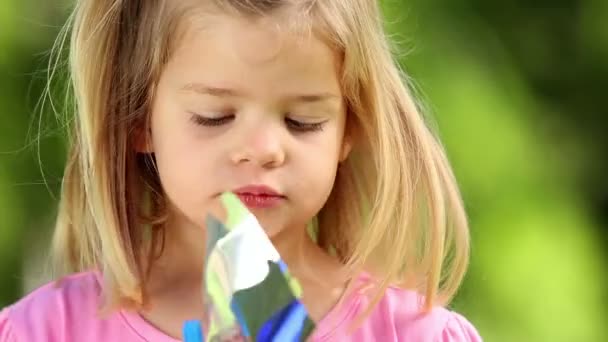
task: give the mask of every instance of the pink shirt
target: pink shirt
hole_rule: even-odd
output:
[[[71,341],[103,342],[110,341],[133,342],[174,342],[179,341],[165,334],[146,321],[136,313],[124,310],[118,311],[103,319],[97,317],[96,313],[99,306],[100,284],[96,273],[89,272],[72,275],[61,282],[59,288],[52,284],[48,284],[36,290],[13,305],[3,309],[0,313],[0,342],[27,341],[46,341],[50,342]],[[395,288],[389,288],[380,302],[374,309],[371,314],[353,333],[349,335],[349,322],[365,309],[370,299],[360,291],[355,291],[347,297],[342,305],[332,311],[317,324],[317,328],[312,337],[313,342],[330,341],[390,341],[477,342],[482,340],[474,327],[460,315],[443,308],[436,308],[424,316],[417,313],[420,296],[413,292]]]

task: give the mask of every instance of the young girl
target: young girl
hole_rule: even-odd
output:
[[[444,308],[462,280],[468,260],[468,228],[457,186],[439,141],[427,127],[391,55],[377,1],[369,0],[181,0],[80,0],[71,19],[70,64],[75,116],[71,121],[71,148],[65,173],[54,242],[54,253],[71,274],[37,290],[0,313],[0,341],[177,341],[184,321],[204,318],[201,293],[205,238],[205,216],[217,207],[221,193],[235,192],[256,216],[303,289],[302,301],[316,325],[311,341],[480,341],[478,334],[465,318]]]

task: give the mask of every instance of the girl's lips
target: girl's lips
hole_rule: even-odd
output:
[[[262,185],[251,185],[242,187],[233,191],[246,206],[251,209],[262,208],[271,208],[280,204],[285,200],[285,196],[270,187]]]
[[[243,204],[245,204],[248,208],[252,209],[261,208],[271,208],[276,206],[280,204],[284,199],[284,197],[278,196],[257,195],[244,193],[237,193],[237,195]]]

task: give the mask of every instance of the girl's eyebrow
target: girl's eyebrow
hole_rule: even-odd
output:
[[[243,94],[233,89],[210,86],[200,83],[189,83],[185,85],[179,90],[187,92],[194,92],[198,94],[204,95],[208,95],[220,97],[235,97],[242,96]]]
[[[201,83],[188,83],[181,88],[180,91],[191,92],[203,95],[207,95],[219,97],[243,97],[245,94],[234,89],[221,87],[211,86]],[[294,102],[311,103],[331,101],[337,101],[341,100],[341,96],[328,91],[327,92],[287,95],[283,97],[289,102]]]

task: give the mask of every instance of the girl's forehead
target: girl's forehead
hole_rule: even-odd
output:
[[[234,53],[251,62],[262,62],[271,60],[295,42],[300,40],[300,44],[304,43],[304,39],[296,39],[301,38],[292,33],[281,29],[272,18],[261,18],[258,20],[253,20],[249,18],[230,15],[220,15],[198,25],[195,22],[186,32],[184,42],[186,44],[192,44],[196,42],[202,43],[206,43],[210,46],[215,46],[222,45],[232,49]],[[310,39],[306,39],[307,43],[310,44]]]
[[[186,25],[174,52],[180,54],[191,52],[195,50],[202,54],[224,54],[238,58],[240,62],[251,64],[260,64],[276,62],[277,60],[291,57],[295,54],[313,59],[321,59],[331,60],[335,65],[338,55],[327,43],[325,39],[312,28],[307,29],[302,25],[292,25],[283,18],[276,18],[272,16],[254,17],[219,13],[200,18],[191,19]]]
[[[190,26],[185,32],[179,44],[170,58],[165,70],[175,83],[194,82],[211,83],[206,85],[241,89],[248,93],[280,94],[285,93],[324,93],[341,94],[338,73],[338,55],[326,44],[313,33],[308,34],[296,31],[286,30],[273,22],[272,18],[261,20],[252,20],[246,17],[230,15],[222,15]]]
[[[319,19],[310,12],[300,13],[297,7],[284,5],[264,13],[251,13],[218,7],[203,1],[207,5],[184,6],[179,10],[174,12],[178,16],[172,22],[177,23],[178,29],[174,31],[177,35],[172,38],[174,48],[183,36],[201,33],[240,36],[243,41],[249,41],[253,44],[263,43],[270,53],[285,42],[296,43],[301,45],[309,43],[315,39],[319,39],[330,45],[329,32]],[[211,3],[223,3],[224,1],[211,1]],[[241,1],[225,1],[228,3],[237,3]]]

